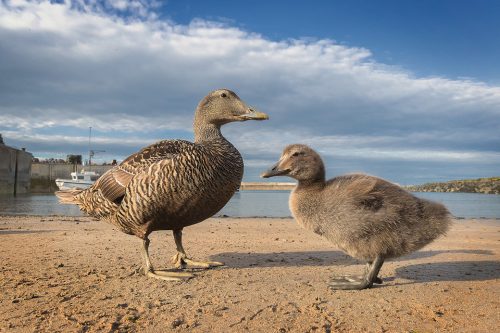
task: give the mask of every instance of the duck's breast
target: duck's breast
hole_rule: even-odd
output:
[[[188,155],[182,156],[152,164],[147,171],[137,176],[131,181],[117,215],[119,222],[139,235],[156,230],[166,230],[179,229],[200,222],[218,212],[229,200],[240,184],[243,172],[243,163],[241,157],[237,151],[207,151],[207,149],[201,149]]]

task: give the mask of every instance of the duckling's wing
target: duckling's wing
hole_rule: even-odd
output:
[[[346,194],[353,199],[355,205],[359,207],[375,211],[381,208],[384,203],[384,196],[381,190],[385,183],[384,181],[378,178],[364,175],[352,175],[349,180],[349,183],[346,187]]]
[[[115,168],[109,170],[100,177],[93,186],[95,190],[100,189],[105,198],[115,203],[119,204],[125,194],[126,188],[134,176],[142,172],[154,163],[164,160],[172,159],[184,149],[194,143],[182,140],[163,140],[146,147],[142,149],[138,152],[129,156]]]

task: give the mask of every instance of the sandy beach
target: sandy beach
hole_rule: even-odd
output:
[[[1,216],[0,221],[0,257],[1,261],[0,332],[311,332],[497,332],[500,321],[500,220],[456,220],[449,234],[416,253],[385,263],[380,274],[385,283],[367,291],[330,291],[327,286],[332,274],[359,274],[364,266],[335,248],[327,241],[301,228],[291,219],[246,218],[242,219],[215,218],[185,229],[184,244],[189,255],[195,259],[224,261],[227,266],[208,270],[191,270],[197,277],[183,282],[167,282],[145,277],[142,273],[141,240],[118,232],[111,225],[88,218],[30,216],[24,217]],[[169,258],[176,253],[171,232],[154,232],[151,237],[151,252],[153,264],[159,269],[172,268]]]

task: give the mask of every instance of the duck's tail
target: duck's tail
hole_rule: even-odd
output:
[[[59,199],[59,203],[64,204],[76,204],[80,203],[80,201],[76,196],[81,193],[84,189],[67,189],[69,190],[56,191],[55,194]]]

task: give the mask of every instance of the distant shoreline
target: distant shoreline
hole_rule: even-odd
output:
[[[445,182],[439,182],[427,183],[420,185],[414,185],[402,186],[406,189],[413,192],[433,192],[464,193],[500,194],[500,177],[492,177],[488,178],[483,178],[463,180],[456,180]]]
[[[471,193],[494,194],[500,194],[500,177],[493,177],[491,178],[485,178],[465,180],[456,180],[445,182],[436,182],[417,185],[403,185],[402,187],[407,190],[413,192],[430,192],[453,193]],[[294,189],[297,183],[292,182],[242,182],[240,186],[239,190],[244,191],[290,191]],[[57,188],[56,184],[50,185],[50,181],[43,182],[39,180],[32,180],[31,189],[30,193],[36,194],[43,193],[53,193]]]
[[[61,215],[53,214],[55,215],[17,214],[6,214],[0,213],[0,218],[7,218],[18,217],[49,219],[61,219],[63,222],[66,219],[72,219],[91,218],[90,216],[84,215],[79,216],[77,215]],[[232,216],[226,214],[214,215],[208,219],[232,219],[236,220],[253,219],[257,220],[260,219],[278,220],[293,219],[292,215],[288,216],[281,216],[277,217],[273,216]],[[500,221],[500,217],[463,217],[453,216],[453,219],[457,220],[472,221],[485,221],[487,220]]]

